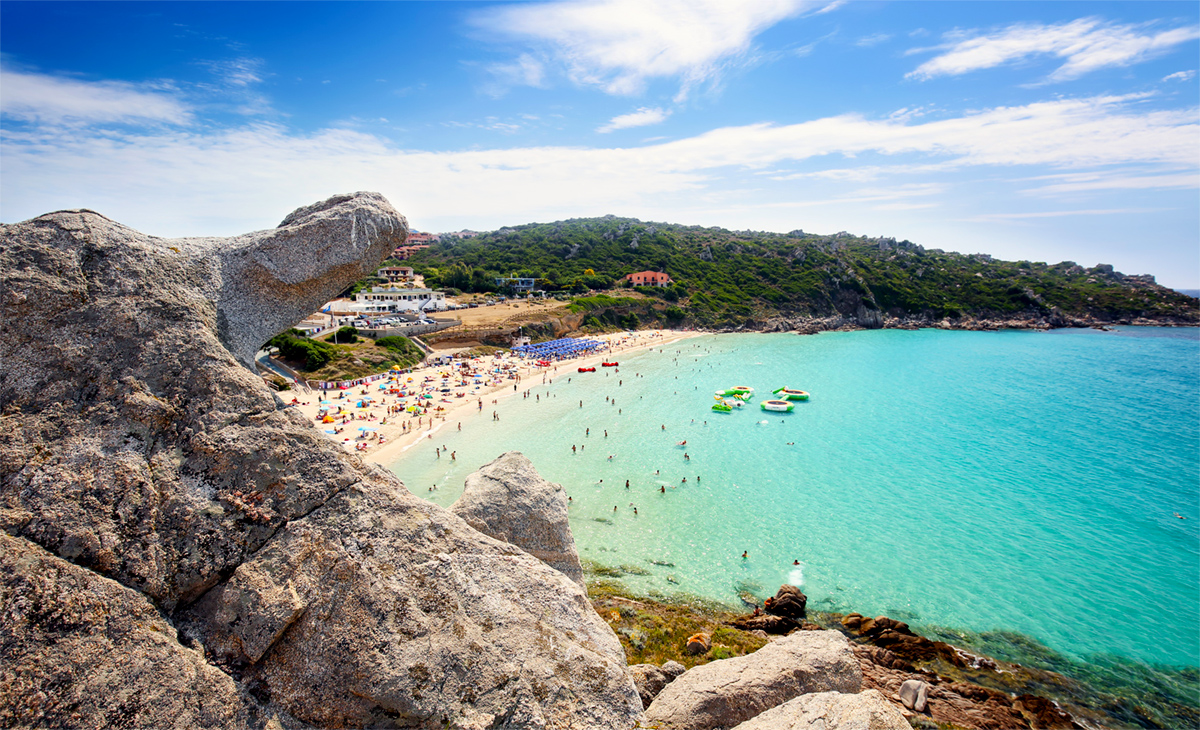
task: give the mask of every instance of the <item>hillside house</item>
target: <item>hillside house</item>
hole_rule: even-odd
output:
[[[536,278],[514,277],[499,277],[495,279],[496,286],[502,289],[510,286],[515,293],[524,293],[532,291],[536,282]]]
[[[633,283],[634,286],[649,286],[666,287],[672,282],[669,276],[665,272],[644,271],[627,275],[625,278]]]
[[[429,244],[420,244],[418,245],[407,245],[398,247],[393,251],[392,258],[399,260],[403,260],[407,258],[417,251],[429,248]]]
[[[391,283],[402,283],[411,282],[415,280],[414,270],[410,267],[398,266],[382,267],[376,273],[377,276],[387,279]]]

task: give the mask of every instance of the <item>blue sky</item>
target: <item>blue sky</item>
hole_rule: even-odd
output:
[[[1194,2],[844,2],[791,0],[534,2],[210,3],[5,2],[0,5],[0,218],[12,223],[56,209],[86,207],[156,236],[225,235],[274,226],[292,209],[341,191],[380,190],[420,230],[490,229],[522,223],[607,214],[738,229],[888,235],[943,249],[1049,262],[1110,263],[1127,273],[1151,273],[1168,286],[1200,288],[1200,5]]]

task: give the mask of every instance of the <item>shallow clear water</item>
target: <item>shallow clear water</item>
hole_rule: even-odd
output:
[[[1109,654],[1142,662],[1193,667],[1200,665],[1200,338],[1196,330],[1125,328],[1110,333],[1086,330],[978,333],[929,330],[828,333],[815,336],[747,334],[702,337],[622,358],[619,372],[576,374],[563,367],[551,386],[523,382],[542,398],[512,396],[476,415],[464,435],[449,426],[410,450],[393,468],[413,492],[447,507],[459,496],[465,475],[507,450],[522,450],[546,478],[563,484],[573,499],[572,527],[582,558],[605,564],[637,566],[651,573],[622,578],[634,591],[694,594],[736,605],[739,587],[767,596],[784,581],[801,584],[813,609],[890,615],[920,627],[1018,632],[1072,658]],[[779,385],[808,390],[814,395],[791,414],[765,414],[757,404]],[[757,389],[752,406],[729,415],[711,411],[713,389],[745,384]],[[435,459],[434,447],[446,445],[458,460]]]

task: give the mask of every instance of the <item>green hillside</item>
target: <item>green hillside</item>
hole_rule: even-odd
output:
[[[663,301],[657,312],[676,306],[692,323],[708,326],[753,326],[769,318],[842,315],[877,321],[881,317],[927,319],[1042,317],[1052,313],[1096,321],[1144,320],[1197,322],[1197,301],[1154,283],[1153,276],[1124,276],[1107,266],[1085,268],[1073,263],[1005,262],[983,255],[965,255],[925,249],[908,241],[863,238],[848,234],[816,235],[798,231],[782,234],[654,223],[610,216],[504,228],[469,240],[446,240],[414,255],[408,261],[431,285],[471,291],[495,291],[496,276],[533,276],[541,289],[578,293],[626,286],[623,275],[644,270],[666,271],[675,283],[667,288],[638,287],[636,291]]]

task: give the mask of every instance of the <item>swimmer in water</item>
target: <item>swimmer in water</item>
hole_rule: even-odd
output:
[[[665,485],[661,486],[660,487],[660,493],[664,493],[665,495]]]
[[[800,564],[798,560],[794,560],[793,565],[797,566],[801,565]]]
[[[748,551],[744,551],[741,557],[744,559],[748,559]]]

